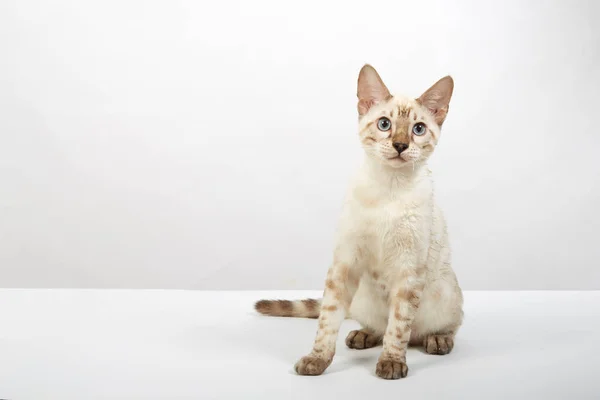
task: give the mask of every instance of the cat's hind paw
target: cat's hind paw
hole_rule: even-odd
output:
[[[366,349],[374,347],[381,343],[381,337],[363,330],[353,330],[347,335],[345,342],[348,348],[355,349]]]
[[[444,355],[449,354],[452,350],[454,346],[454,339],[453,335],[445,335],[441,334],[439,335],[433,334],[426,337],[424,343],[424,347],[425,351],[429,354],[436,355]]]

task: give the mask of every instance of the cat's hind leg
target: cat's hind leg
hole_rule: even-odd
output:
[[[426,337],[423,344],[426,353],[434,355],[444,355],[449,354],[452,350],[454,346],[454,339],[455,333],[453,332],[442,334],[431,334]]]
[[[462,306],[463,302],[462,292],[454,280],[437,280],[428,286],[425,291],[415,319],[414,328],[411,334],[410,345],[423,346],[426,353],[436,355],[445,355],[450,353],[454,347],[455,337],[462,324],[463,316]]]
[[[346,346],[352,349],[366,349],[381,345],[387,324],[387,310],[385,297],[379,292],[374,282],[368,277],[363,276],[350,308],[350,318],[360,323],[361,329],[351,331],[346,338]]]

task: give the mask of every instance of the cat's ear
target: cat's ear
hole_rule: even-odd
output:
[[[365,64],[359,72],[357,94],[358,100],[358,112],[361,116],[367,113],[372,106],[380,102],[387,100],[391,97],[390,93],[377,72],[371,65]]]
[[[452,96],[454,85],[454,81],[450,76],[446,76],[438,81],[417,99],[417,102],[427,108],[434,116],[436,123],[440,126],[442,125],[447,115],[449,107],[449,103]]]

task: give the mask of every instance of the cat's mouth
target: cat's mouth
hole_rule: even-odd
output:
[[[398,155],[391,157],[387,157],[387,162],[390,166],[394,167],[398,167],[398,168],[407,166],[408,165],[412,164],[413,160],[408,160],[401,156],[403,155]]]
[[[408,161],[403,158],[402,158],[400,154],[397,154],[397,155],[390,157],[386,158],[391,161],[392,160],[397,160],[403,162],[405,162]]]

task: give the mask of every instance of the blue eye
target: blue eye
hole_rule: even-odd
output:
[[[412,131],[415,135],[420,136],[424,135],[426,132],[426,128],[425,124],[419,122],[413,126]]]
[[[378,129],[382,131],[388,131],[391,127],[391,122],[388,118],[384,117],[383,117],[378,120]]]

